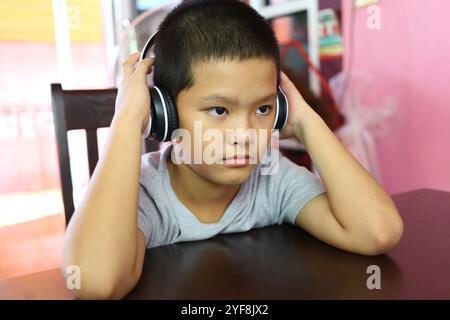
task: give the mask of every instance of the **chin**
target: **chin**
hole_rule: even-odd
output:
[[[235,168],[231,168],[221,165],[216,165],[214,170],[209,177],[210,180],[222,185],[239,185],[245,182],[251,174],[254,169],[255,169],[256,165],[248,165],[243,167]]]

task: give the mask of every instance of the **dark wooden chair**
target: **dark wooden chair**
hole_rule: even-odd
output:
[[[65,213],[66,225],[68,224],[74,211],[73,188],[70,167],[70,160],[67,133],[70,130],[84,129],[86,131],[87,149],[89,168],[89,177],[91,177],[98,161],[98,150],[97,129],[110,126],[114,114],[117,89],[85,90],[63,90],[61,84],[52,82],[51,87],[52,109],[56,134],[62,194]],[[145,151],[148,152],[158,150],[159,144],[146,138],[145,143]]]

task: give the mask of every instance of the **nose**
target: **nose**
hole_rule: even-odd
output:
[[[252,127],[250,121],[246,117],[242,116],[237,119],[232,123],[230,127],[227,128],[226,133],[227,144],[236,145],[247,146],[252,143],[255,139],[256,130]]]

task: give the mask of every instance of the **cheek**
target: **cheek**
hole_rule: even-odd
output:
[[[264,129],[260,131],[258,131],[258,133],[257,138],[254,143],[254,148],[257,148],[257,152],[258,160],[262,160],[261,159],[265,153],[268,147],[271,142],[271,130],[269,129]]]
[[[191,132],[193,132],[194,124],[194,120],[190,117],[189,112],[179,112],[178,115],[179,128],[182,128],[187,130]]]
[[[262,139],[259,139],[258,142],[258,160],[262,160],[261,159],[266,151],[267,149],[267,147],[268,143],[266,138],[266,140]]]

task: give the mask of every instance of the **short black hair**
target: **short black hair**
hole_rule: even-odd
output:
[[[276,65],[277,73],[277,87],[280,79],[280,62],[278,42],[271,27],[267,22],[256,10],[245,3],[237,0],[185,0],[176,6],[165,18],[159,26],[157,35],[155,39],[154,52],[155,57],[154,66],[154,83],[167,89],[175,101],[179,92],[190,87],[194,84],[192,67],[193,63],[226,59],[236,59],[244,60],[254,58],[264,58],[273,59]]]

